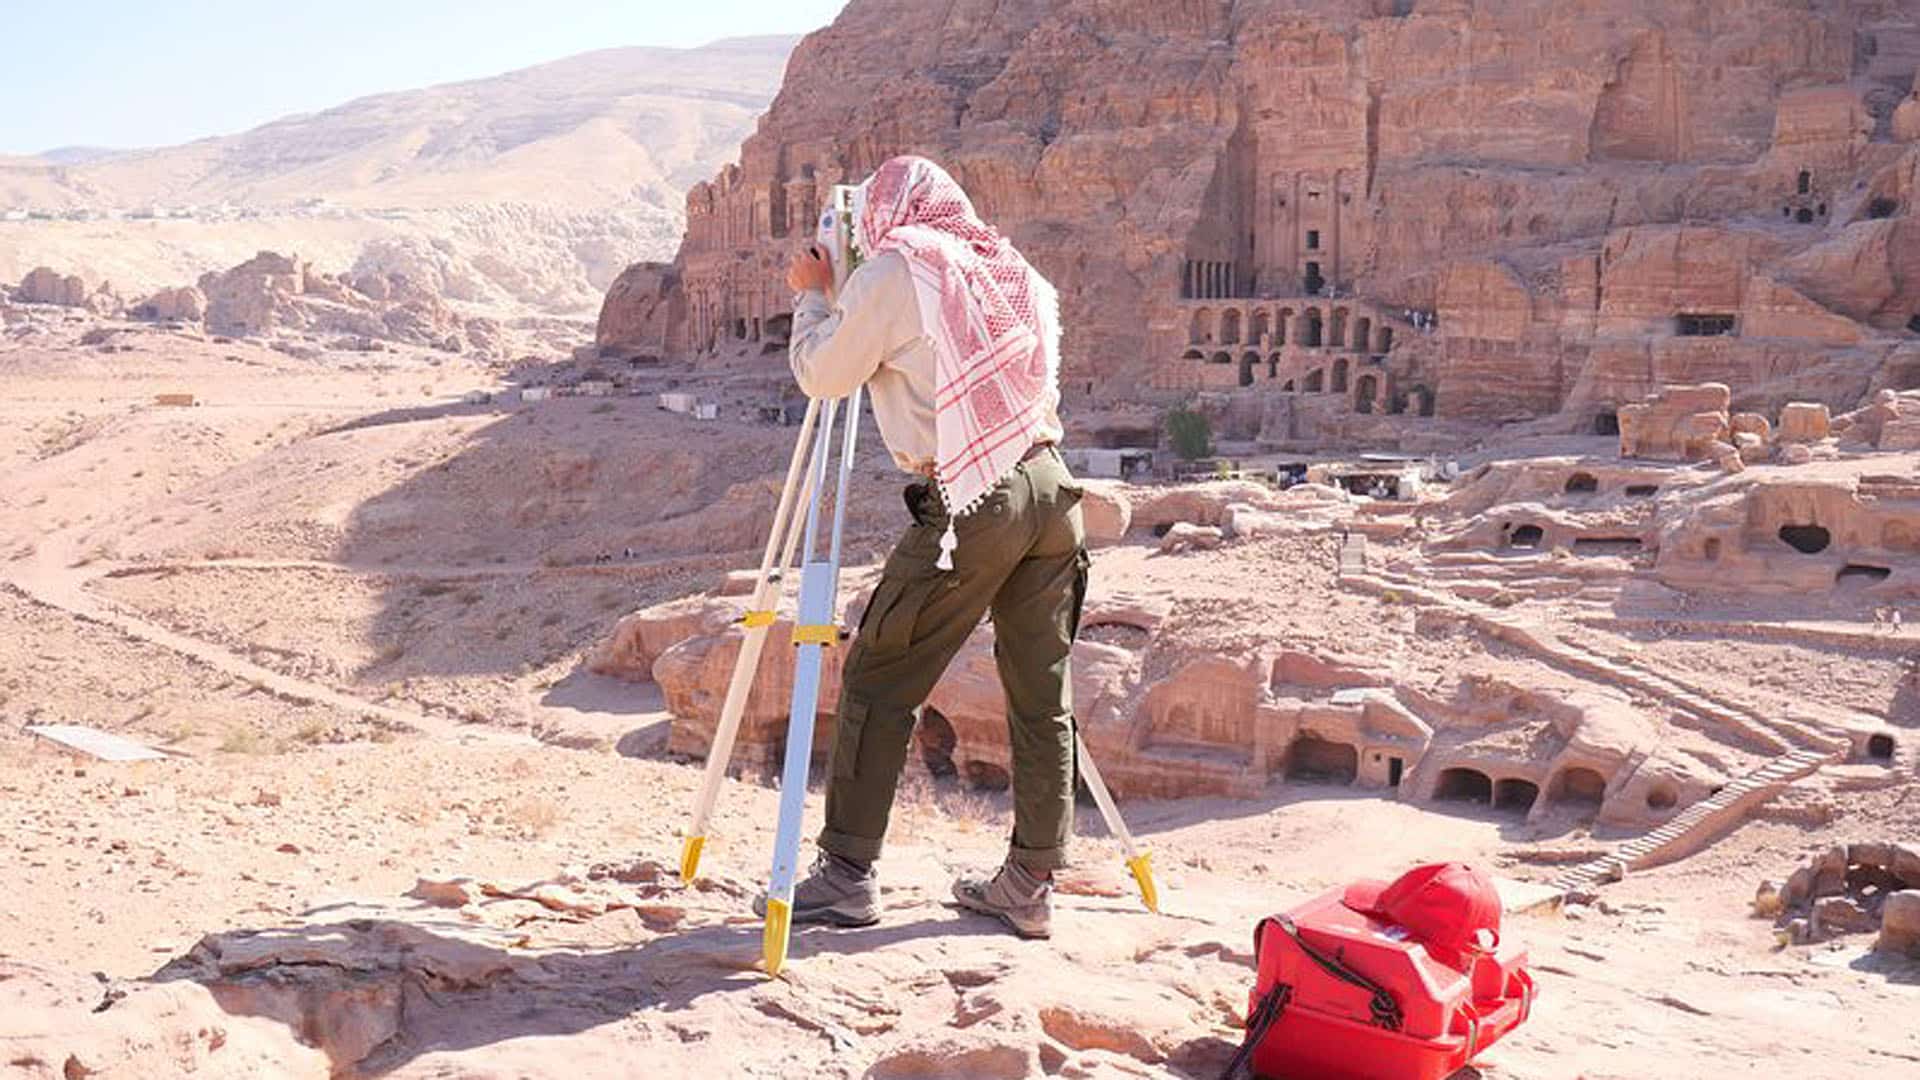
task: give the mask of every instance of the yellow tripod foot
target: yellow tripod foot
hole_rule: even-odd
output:
[[[1137,884],[1146,907],[1153,913],[1159,913],[1158,895],[1152,872],[1151,852],[1143,852],[1126,862]]]
[[[688,836],[684,842],[680,865],[680,875],[683,882],[692,883],[696,877],[706,837],[702,835]]]
[[[766,903],[766,916],[763,943],[765,969],[770,977],[777,977],[783,968],[788,955],[791,920],[791,906],[789,902],[769,898]]]

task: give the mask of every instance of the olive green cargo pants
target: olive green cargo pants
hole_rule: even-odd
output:
[[[906,493],[916,521],[890,555],[844,662],[821,849],[863,863],[878,859],[919,709],[984,614],[991,612],[995,628],[995,656],[1006,699],[1015,811],[1010,857],[1030,869],[1043,872],[1061,867],[1073,825],[1076,739],[1071,699],[1070,654],[1085,596],[1088,566],[1080,501],[1082,490],[1051,447],[1019,464],[977,511],[958,519],[953,571],[936,568],[948,518],[931,484],[915,484]]]

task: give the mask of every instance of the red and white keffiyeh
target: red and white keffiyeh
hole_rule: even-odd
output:
[[[981,221],[965,191],[946,171],[927,159],[905,155],[888,161],[862,186],[857,213],[857,241],[865,258],[897,251],[908,263],[924,328],[935,354],[936,481],[953,518],[972,513],[1042,435],[1046,420],[1058,406],[1059,328],[1057,292],[996,229]],[[942,547],[950,554],[955,540],[950,527]]]

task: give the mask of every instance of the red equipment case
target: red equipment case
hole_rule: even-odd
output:
[[[1252,1053],[1253,1072],[1266,1080],[1446,1080],[1528,1018],[1536,993],[1524,948],[1508,943],[1489,952],[1451,953],[1411,940],[1407,930],[1349,908],[1343,901],[1344,889],[1335,889],[1293,910],[1286,919],[1269,918],[1256,929],[1257,978],[1250,1017],[1278,984],[1291,989],[1279,1013]],[[1391,996],[1398,1013],[1398,1031],[1382,1025],[1374,993],[1332,974],[1301,947],[1301,940],[1323,956],[1377,984]],[[1289,921],[1299,940],[1285,930]]]

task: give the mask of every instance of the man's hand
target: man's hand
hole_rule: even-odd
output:
[[[816,244],[808,247],[795,255],[790,263],[786,281],[795,292],[830,291],[834,282],[834,272],[831,260],[827,253]]]

